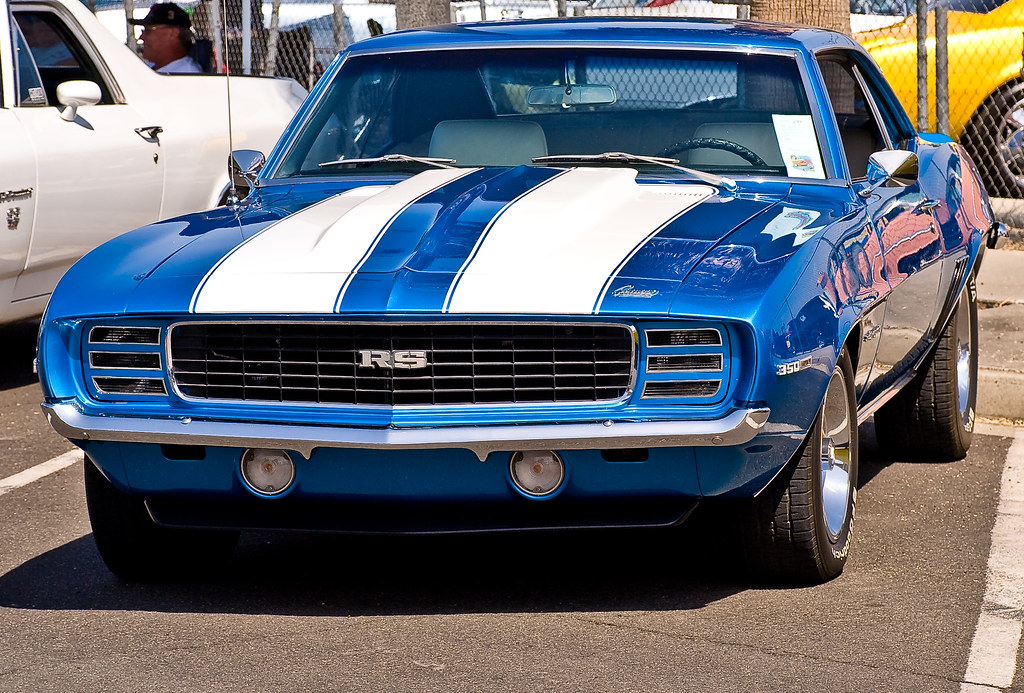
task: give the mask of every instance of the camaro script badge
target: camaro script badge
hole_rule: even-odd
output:
[[[427,352],[420,350],[405,351],[385,350],[358,350],[358,366],[372,368],[407,369],[419,369],[424,368],[428,365]]]
[[[638,289],[631,285],[625,285],[617,288],[612,292],[613,296],[618,297],[628,297],[651,298],[659,294],[659,290],[655,289]]]

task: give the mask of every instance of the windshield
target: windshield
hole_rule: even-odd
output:
[[[794,57],[713,51],[640,51],[635,50],[531,49],[425,51],[351,57],[344,63],[317,106],[300,129],[273,177],[342,176],[377,168],[420,170],[426,166],[605,165],[658,166],[635,157],[670,157],[686,167],[724,175],[798,176],[824,178],[818,141],[800,73]],[[596,155],[617,152],[617,157],[570,161],[566,157]]]

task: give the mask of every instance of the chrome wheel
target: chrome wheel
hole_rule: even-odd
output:
[[[1019,100],[1008,105],[998,129],[998,140],[996,147],[1002,166],[1020,187],[1024,188],[1024,101]]]
[[[774,480],[751,504],[751,512],[740,524],[749,557],[766,574],[802,581],[817,582],[834,578],[842,572],[847,561],[852,542],[858,472],[858,434],[853,386],[854,370],[848,351],[844,348],[840,353],[819,409],[798,452]]]
[[[955,335],[956,383],[960,421],[966,430],[972,430],[974,413],[972,399],[970,395],[973,383],[972,350],[975,341],[970,311],[961,308],[955,312]],[[961,303],[966,300],[970,300],[969,291],[966,286],[960,298]]]
[[[846,524],[851,490],[851,456],[852,420],[845,377],[842,369],[836,368],[828,385],[822,410],[822,427],[820,460],[821,470],[821,494],[823,513],[830,540],[836,540]]]

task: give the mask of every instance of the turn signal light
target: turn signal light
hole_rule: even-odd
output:
[[[545,497],[555,492],[561,485],[565,477],[565,466],[560,457],[554,451],[518,451],[512,455],[510,466],[511,479],[517,488],[525,494],[534,497]]]
[[[256,493],[265,496],[273,496],[281,494],[289,488],[295,479],[295,467],[289,455],[284,450],[254,449],[247,449],[241,459],[241,473],[243,481]]]

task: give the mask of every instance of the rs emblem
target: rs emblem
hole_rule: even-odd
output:
[[[419,369],[424,368],[428,365],[427,352],[422,350],[408,351],[376,350],[359,350],[357,354],[360,367],[399,369]]]

